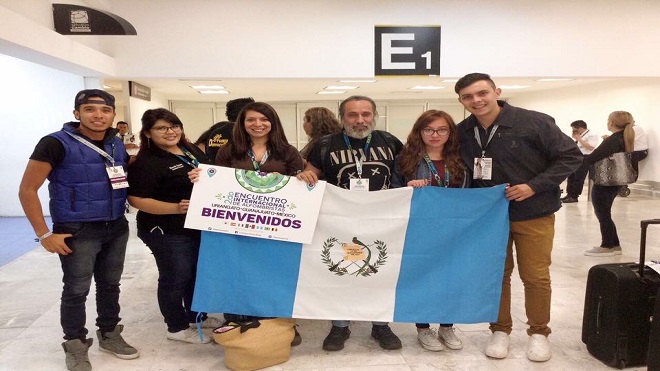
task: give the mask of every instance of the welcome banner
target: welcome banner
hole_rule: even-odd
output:
[[[442,323],[474,323],[494,321],[497,317],[508,234],[508,202],[504,196],[504,186],[478,189],[454,189],[427,187],[420,189],[404,188],[374,192],[354,192],[327,185],[312,243],[303,244],[208,232],[203,232],[193,306],[196,311],[276,317]]]

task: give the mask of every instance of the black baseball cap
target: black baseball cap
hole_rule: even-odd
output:
[[[97,89],[87,89],[79,92],[76,96],[74,104],[74,109],[78,110],[81,105],[89,103],[89,99],[93,97],[98,99],[99,98],[103,100],[106,105],[111,106],[114,110],[115,106],[115,100],[114,96],[110,94],[103,90]]]

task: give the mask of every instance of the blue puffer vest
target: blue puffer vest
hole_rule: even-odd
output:
[[[106,161],[104,157],[65,132],[69,132],[84,138],[93,143],[90,139],[81,134],[75,129],[79,123],[75,122],[65,123],[62,131],[49,134],[61,142],[65,153],[63,161],[49,173],[50,212],[53,222],[58,223],[104,221],[115,220],[123,215],[127,193],[127,189],[113,190],[106,170]],[[116,130],[111,128],[106,133],[104,140],[104,151],[115,159],[115,166],[121,166],[125,168],[128,160],[125,148],[121,140],[115,136]]]

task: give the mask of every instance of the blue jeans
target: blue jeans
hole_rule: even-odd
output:
[[[622,186],[606,186],[594,185],[592,188],[591,198],[595,214],[599,222],[602,239],[600,247],[612,248],[620,245],[616,227],[611,215],[611,211],[613,203],[621,187]]]
[[[92,277],[95,279],[97,312],[96,326],[103,332],[111,332],[120,321],[119,288],[124,265],[126,247],[129,233],[127,220],[122,216],[116,220],[108,222],[61,223],[53,224],[53,233],[69,233],[73,235],[65,241],[73,253],[66,255],[60,255],[64,286],[61,299],[60,320],[65,336],[64,340],[85,339],[88,331],[85,327],[86,317],[85,303],[89,293]]]
[[[170,333],[174,333],[189,328],[190,324],[195,322],[197,314],[191,308],[195,284],[200,243],[200,234],[194,234],[163,234],[160,228],[155,228],[151,231],[139,229],[138,236],[151,250],[155,258],[159,273],[157,293],[159,308]]]

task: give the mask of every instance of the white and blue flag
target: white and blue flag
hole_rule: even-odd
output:
[[[461,189],[426,187],[420,189],[404,188],[374,192],[354,192],[327,185],[311,244],[304,244],[203,231],[193,305],[193,311],[218,313],[231,313],[269,317],[432,323],[475,323],[496,321],[498,312],[505,256],[509,233],[508,202],[504,196],[504,186],[475,189]]]

